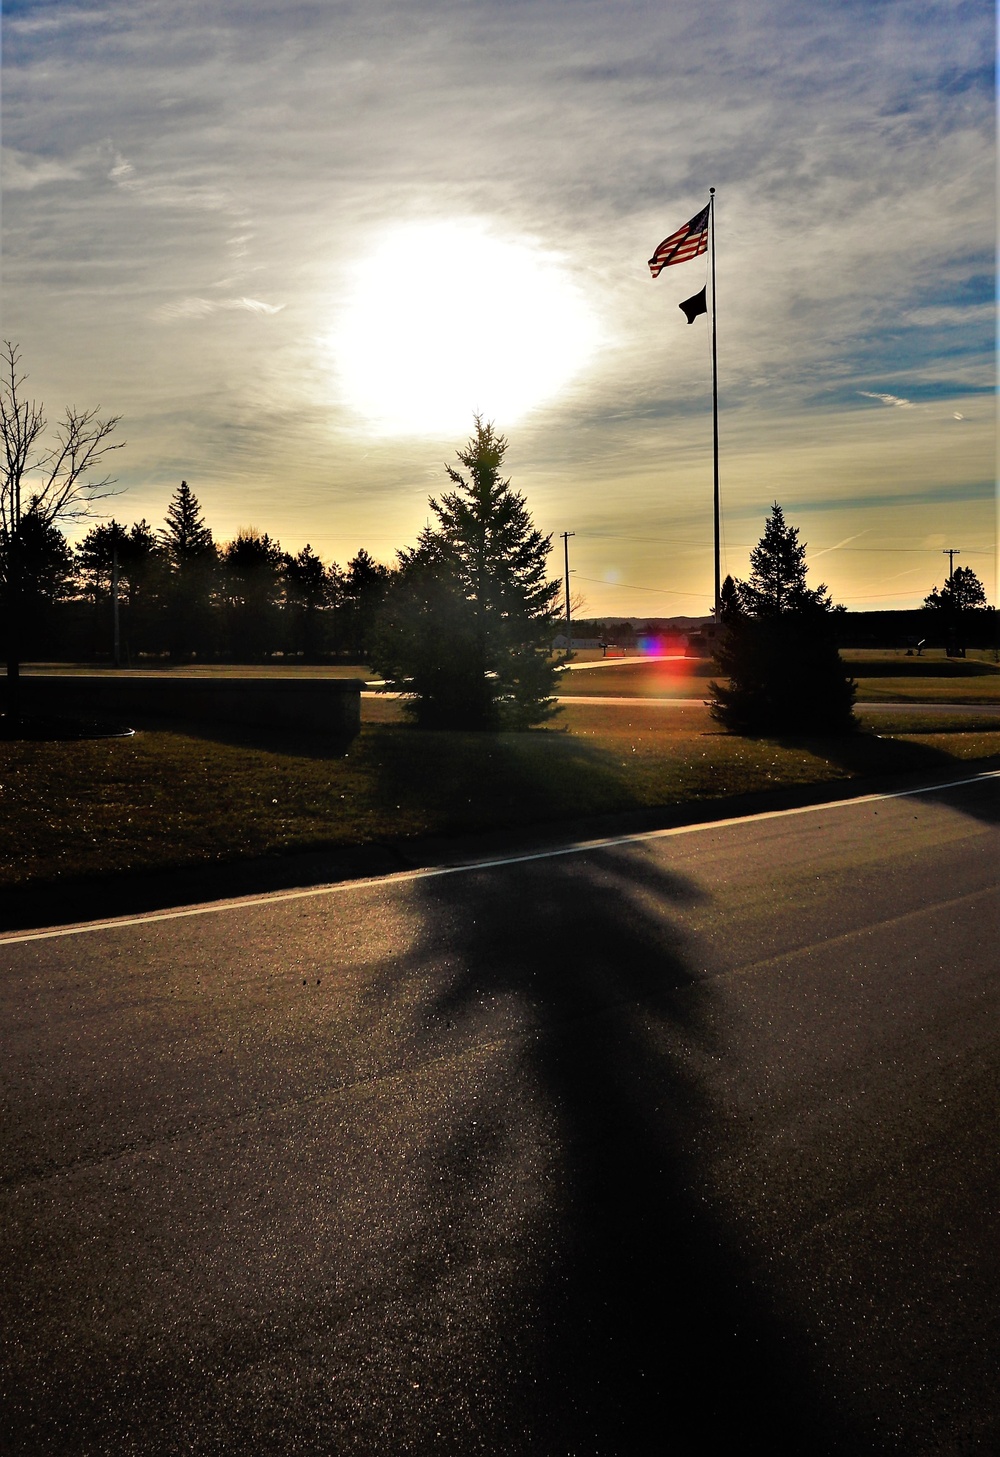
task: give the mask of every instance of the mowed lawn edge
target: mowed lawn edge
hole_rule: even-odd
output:
[[[33,886],[290,854],[541,825],[728,798],[764,790],[918,770],[940,770],[1000,754],[1000,722],[924,721],[913,713],[845,739],[746,739],[720,732],[704,708],[570,704],[545,728],[517,734],[471,734],[419,731],[399,721],[399,705],[375,700],[361,734],[346,756],[330,757],[316,741],[241,741],[159,729],[127,739],[0,744],[0,887]]]

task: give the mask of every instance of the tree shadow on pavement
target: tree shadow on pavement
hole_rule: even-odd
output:
[[[447,1429],[441,1405],[427,1409],[444,1451],[605,1457],[660,1453],[862,1453],[868,1449],[863,1431],[841,1425],[829,1390],[821,1390],[801,1330],[779,1307],[713,1212],[705,1189],[706,1150],[732,1135],[732,1117],[707,1090],[705,1070],[730,1056],[713,1031],[713,989],[699,973],[698,947],[683,930],[683,910],[702,898],[694,883],[657,867],[641,850],[629,849],[508,867],[499,878],[485,873],[437,877],[418,884],[426,933],[399,974],[422,981],[422,1032],[429,1046],[446,1033],[465,1073],[446,1143],[428,1155],[427,1199],[452,1235],[448,1278],[428,1276],[433,1325],[463,1331],[461,1368],[440,1368],[427,1385],[444,1392],[454,1426]],[[396,993],[396,981],[379,989],[387,1003]],[[476,1059],[475,1049],[490,1049],[488,1067]]]
[[[928,776],[948,775],[955,778],[970,778],[1000,766],[996,759],[962,759],[933,744],[863,732],[826,739],[784,737],[777,740],[785,749],[804,749],[817,754],[868,783],[858,783],[855,793],[873,789],[903,792],[926,781]],[[954,791],[943,788],[926,790],[920,797],[948,804],[989,823],[996,823],[998,810],[996,794],[969,795],[966,791],[958,799]]]

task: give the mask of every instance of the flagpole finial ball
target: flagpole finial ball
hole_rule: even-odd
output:
[[[709,188],[710,194],[714,194],[716,190],[713,186]]]

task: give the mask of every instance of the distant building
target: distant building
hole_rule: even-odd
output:
[[[598,638],[589,638],[573,637],[569,641],[565,634],[558,634],[553,640],[552,645],[553,651],[578,650],[599,649],[606,646],[605,640]]]

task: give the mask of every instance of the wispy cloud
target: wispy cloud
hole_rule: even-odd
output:
[[[889,393],[883,393],[868,391],[858,391],[858,395],[881,401],[885,406],[909,409],[915,407],[912,401]]]
[[[279,313],[285,308],[284,304],[274,305],[249,297],[214,299],[199,297],[189,297],[162,305],[157,312],[159,318],[170,320],[204,318],[219,312],[242,311],[264,316],[271,316]]]
[[[987,7],[926,0],[802,7],[787,0],[651,7],[642,0],[568,6],[562,1],[366,0],[366,4],[206,5],[203,0],[107,0],[10,8],[4,19],[5,326],[23,342],[39,397],[76,398],[84,383],[130,418],[128,463],[137,491],[185,470],[211,484],[221,535],[252,513],[269,530],[321,535],[310,513],[330,513],[329,532],[403,533],[422,524],[428,476],[456,441],[372,445],[353,428],[315,342],[337,328],[355,260],[373,254],[406,223],[485,218],[497,237],[529,237],[563,266],[602,324],[607,342],[571,387],[511,436],[521,485],[561,529],[607,501],[639,531],[666,491],[677,521],[700,518],[711,436],[707,321],[688,327],[676,305],[703,283],[703,259],[650,280],[644,259],[718,187],[718,295],[724,491],[732,509],[765,512],[771,500],[830,503],[827,540],[850,537],[859,510],[913,496],[914,529],[929,532],[951,505],[973,533],[993,530],[981,483],[992,459],[991,424],[972,396],[993,386],[993,18]],[[458,359],[466,332],[487,330],[500,305],[484,269],[475,314],[448,337]],[[286,480],[290,441],[302,475],[271,522],[246,499],[257,490],[277,510],[273,480]],[[227,422],[260,419],[266,406],[269,431],[235,440]],[[403,257],[394,266],[417,296],[422,282]],[[623,580],[647,580],[623,560]]]
[[[4,191],[29,191],[53,183],[62,183],[81,178],[80,167],[71,160],[43,156],[4,147],[0,164]]]

